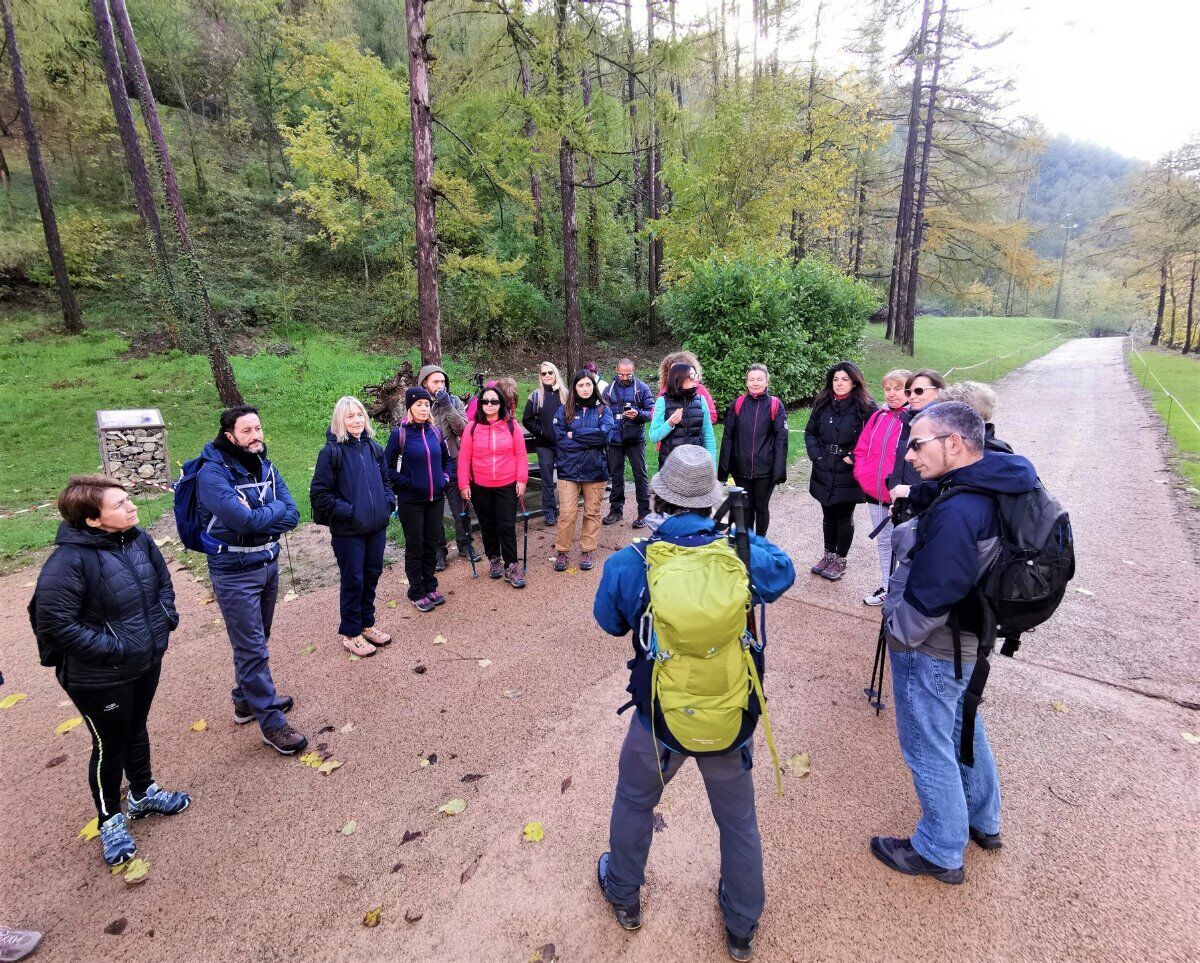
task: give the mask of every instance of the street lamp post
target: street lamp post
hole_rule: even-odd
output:
[[[1078,227],[1078,223],[1072,222],[1068,218],[1059,226],[1065,230],[1064,240],[1060,264],[1060,275],[1057,290],[1053,317],[1059,320],[1060,314],[1069,240],[1071,231]]]

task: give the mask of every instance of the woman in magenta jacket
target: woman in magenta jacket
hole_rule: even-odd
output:
[[[529,474],[528,459],[523,432],[514,419],[503,394],[495,387],[486,387],[479,396],[479,404],[474,417],[462,435],[458,464],[458,484],[464,502],[471,502],[478,518],[491,578],[503,578],[515,588],[523,588],[525,584],[518,562],[516,539],[516,514],[518,500],[523,497]]]
[[[881,587],[862,599],[869,606],[880,606],[884,601],[892,563],[890,508],[891,498],[886,481],[894,468],[898,440],[904,426],[903,413],[906,403],[904,387],[912,372],[896,368],[883,376],[882,383],[885,402],[868,420],[854,449],[854,476],[866,496],[873,529],[886,522],[876,535],[875,540],[881,575]]]

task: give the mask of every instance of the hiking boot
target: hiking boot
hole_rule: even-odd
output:
[[[608,514],[602,518],[602,525],[608,526],[621,521],[623,514],[612,509]]]
[[[246,700],[233,700],[234,720],[236,724],[241,725],[254,721],[255,717],[251,708]],[[285,696],[276,703],[274,707],[284,714],[290,712],[294,705],[294,700],[289,696]]]
[[[544,521],[545,527],[550,528],[557,526],[557,514],[552,511],[546,511],[544,515]]]
[[[268,732],[262,732],[262,741],[284,755],[291,755],[306,748],[308,744],[307,737],[293,729],[289,724],[285,723],[279,727]]]
[[[581,552],[579,567],[581,571],[588,571],[593,569],[594,565],[593,557],[591,552]]]
[[[412,601],[412,603],[421,613],[426,613],[431,611],[435,608],[437,603],[428,595]]]
[[[610,904],[617,920],[623,928],[629,931],[634,931],[640,928],[642,924],[640,901],[636,897],[632,904],[624,905],[617,904],[609,896],[606,889],[606,882],[607,870],[610,854],[606,851],[599,859],[597,867],[597,880],[603,896]]]
[[[727,951],[731,959],[739,961],[750,961],[753,956],[753,933],[746,937],[737,937],[726,925],[725,929],[726,945]],[[717,901],[718,909],[723,915],[724,911],[723,901],[724,891],[723,882],[719,882],[717,892]]]
[[[847,558],[834,554],[833,558],[821,573],[821,576],[829,580],[834,581],[838,580],[843,577],[847,567]]]
[[[374,654],[377,650],[375,646],[369,642],[361,635],[351,637],[342,637],[343,648],[351,654],[361,658],[368,657]]]
[[[568,567],[568,557],[566,552],[558,552],[554,564],[554,570],[557,572],[565,572]]]
[[[524,588],[526,584],[525,580],[522,574],[520,565],[514,562],[507,566],[504,573],[504,580],[517,589]]]
[[[864,597],[862,601],[866,605],[874,607],[881,606],[887,598],[886,588],[880,587],[872,593]]]
[[[135,799],[131,790],[128,795],[128,818],[132,820],[146,817],[153,814],[172,815],[187,809],[190,804],[190,797],[187,793],[162,790],[155,783],[151,783],[142,799]]]
[[[473,545],[458,545],[459,557],[478,563],[482,560],[482,556],[474,549]]]
[[[814,565],[810,569],[810,573],[822,576],[825,570],[835,557],[834,552],[825,552],[821,559]]]
[[[493,579],[499,579],[503,577],[504,571],[504,566],[501,558],[494,558],[489,560],[489,577]]]
[[[447,600],[444,595],[436,590],[429,593],[428,598],[434,602],[435,606],[439,606],[445,604]]]
[[[390,644],[393,637],[372,626],[363,629],[361,634],[364,639],[370,643],[378,647]]]
[[[963,868],[948,869],[928,861],[917,852],[909,839],[876,836],[871,838],[870,847],[876,858],[895,871],[909,875],[927,875],[941,882],[949,884],[962,884],[964,877]]]
[[[447,553],[445,548],[441,547],[436,550],[435,572],[440,572],[445,570],[447,563]]]
[[[125,815],[118,812],[99,826],[103,857],[106,864],[110,866],[117,866],[131,859],[136,853],[136,844],[129,832]]]
[[[637,529],[641,529],[646,527],[645,515],[639,515],[632,524],[632,528]]]
[[[986,834],[974,828],[970,828],[969,833],[970,839],[974,842],[981,848],[988,851],[997,850],[1002,848],[1001,833],[990,834]]]

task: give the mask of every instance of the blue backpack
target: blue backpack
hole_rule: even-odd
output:
[[[174,494],[174,515],[179,538],[185,548],[207,554],[218,554],[225,545],[210,535],[199,518],[198,475],[206,460],[202,455],[183,463],[181,473],[173,488]]]

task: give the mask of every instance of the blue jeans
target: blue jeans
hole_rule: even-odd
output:
[[[276,707],[279,700],[270,670],[268,643],[278,591],[278,561],[273,559],[268,565],[245,569],[209,566],[213,592],[225,622],[228,636],[232,647],[236,685],[230,694],[235,702],[245,701],[249,706],[264,733],[272,731],[285,723],[284,714]]]
[[[962,717],[962,705],[971,666],[963,666],[964,679],[954,679],[954,664],[906,648],[903,652],[890,647],[896,721],[902,756],[911,771],[922,814],[910,841],[918,853],[930,862],[947,869],[961,868],[970,828],[992,835],[1000,831],[1000,787],[995,762],[986,737],[982,715],[976,715],[973,768],[964,767],[958,762]]]
[[[331,536],[331,545],[340,570],[340,616],[339,635],[351,638],[360,635],[363,629],[373,627],[376,619],[375,602],[377,584],[382,573],[386,536],[386,528],[369,536]]]

